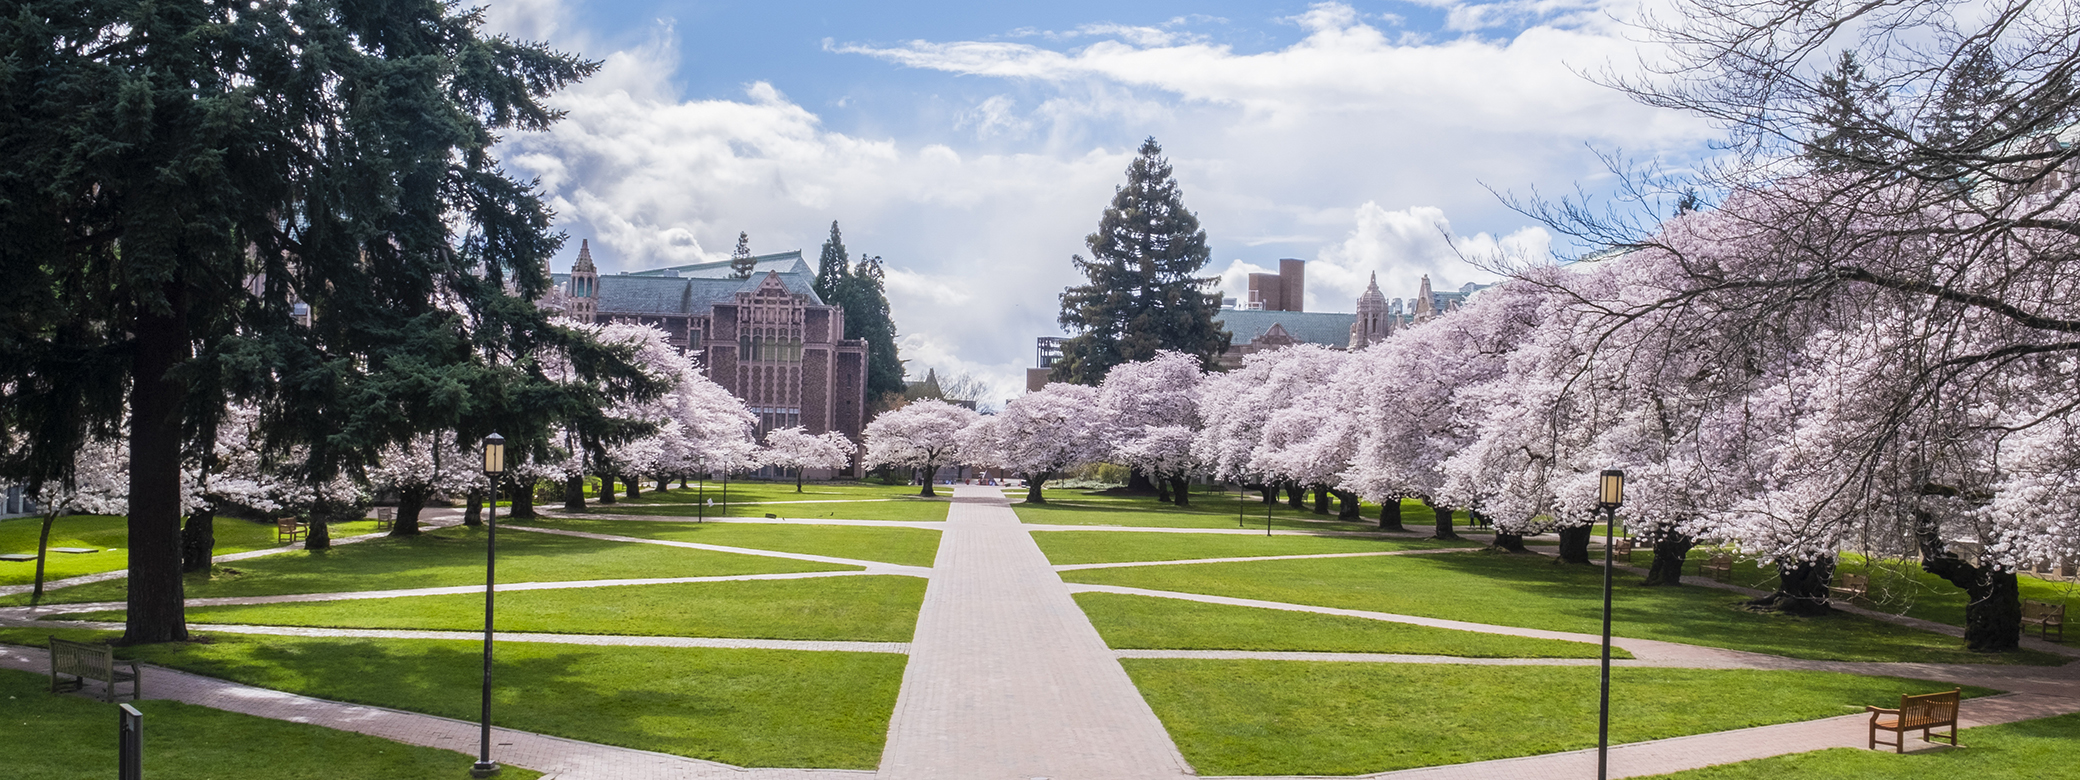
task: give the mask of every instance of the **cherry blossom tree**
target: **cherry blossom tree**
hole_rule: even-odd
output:
[[[1012,400],[998,415],[980,417],[959,436],[959,447],[964,456],[974,462],[987,463],[1021,475],[1028,481],[1028,503],[1046,503],[1041,486],[1064,470],[1105,456],[1106,436],[1111,425],[1110,412],[1100,401],[1096,388],[1053,382],[1043,388]]]
[[[809,468],[839,469],[848,465],[857,448],[843,433],[834,431],[818,434],[809,434],[801,425],[769,431],[766,435],[766,446],[759,456],[760,461],[766,464],[794,470],[797,476],[797,493],[802,492],[804,471]]]
[[[1199,394],[1199,410],[1203,426],[1194,442],[1193,453],[1217,479],[1264,482],[1268,502],[1281,484],[1290,485],[1297,503],[1300,483],[1270,469],[1274,462],[1256,457],[1270,429],[1273,415],[1306,397],[1317,388],[1329,384],[1344,361],[1344,355],[1317,345],[1301,344],[1249,355],[1239,369],[1206,377]]]
[[[1130,490],[1151,479],[1159,500],[1185,504],[1192,465],[1187,439],[1182,441],[1171,431],[1158,430],[1179,427],[1191,432],[1198,424],[1196,390],[1204,374],[1196,357],[1164,349],[1148,360],[1123,363],[1108,370],[1099,389],[1100,399],[1110,411],[1114,428],[1107,437],[1114,447],[1112,458],[1130,467]],[[1160,464],[1161,471],[1151,471],[1151,464]]]
[[[869,466],[893,466],[920,470],[923,476],[920,496],[935,497],[933,482],[937,468],[950,462],[959,454],[959,437],[962,431],[975,423],[979,416],[974,410],[934,399],[911,402],[899,409],[877,415],[865,428],[866,462]]]

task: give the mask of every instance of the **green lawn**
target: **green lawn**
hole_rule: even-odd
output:
[[[49,553],[45,573],[46,581],[122,569],[128,567],[127,518],[119,516],[68,515],[57,518],[53,525],[49,547],[96,548],[96,553]],[[275,525],[233,518],[218,518],[214,524],[217,555],[276,547]],[[0,521],[0,553],[35,554],[41,527],[41,518],[24,517]],[[0,562],[0,585],[31,584],[34,580],[35,562]],[[333,525],[331,530],[335,538],[373,532],[373,520]]]
[[[1471,552],[1426,555],[1171,565],[1062,572],[1066,581],[1208,594],[1593,634],[1601,629],[1601,572],[1599,567],[1557,564],[1547,557]],[[1700,587],[1648,588],[1627,577],[1616,585],[1614,634],[1824,660],[2058,664],[2066,659],[2030,650],[1989,656],[1964,650],[1963,640],[1847,614],[1808,618],[1749,612],[1738,607],[1743,596]]]
[[[463,780],[473,759],[459,752],[403,744],[369,736],[310,725],[273,720],[170,701],[145,701],[132,703],[144,716],[143,764],[152,778],[277,778],[289,780],[317,780],[321,778],[383,778]],[[6,765],[9,776],[42,780],[97,780],[117,776],[116,707],[78,696],[48,694],[45,675],[0,669],[0,693],[9,701],[0,721],[8,738]],[[541,776],[538,772],[507,766],[499,777],[526,780]]]
[[[1039,531],[1031,534],[1051,562],[1058,565],[1147,561],[1165,561],[1213,558],[1369,552],[1478,546],[1476,542],[1448,542],[1405,536],[1355,537],[1268,536],[1106,531]]]
[[[1155,501],[1152,496],[1112,494],[1101,491],[1062,490],[1050,491],[1045,505],[1016,502],[1023,493],[1007,492],[1014,500],[1013,508],[1023,522],[1037,524],[1196,528],[1249,528],[1261,530],[1266,526],[1267,508],[1255,493],[1249,493],[1249,500],[1238,505],[1233,489],[1224,492],[1194,493],[1189,507],[1181,508]],[[1359,521],[1339,521],[1334,514],[1314,514],[1311,499],[1306,510],[1296,510],[1281,502],[1269,507],[1272,529],[1316,531],[1377,531],[1378,506],[1363,505]],[[1403,501],[1403,523],[1408,532],[1426,535],[1432,530],[1433,515],[1418,502]],[[1455,526],[1463,530],[1470,526],[1463,512],[1455,520]],[[1483,533],[1474,540],[1484,544],[1488,537]]]
[[[496,645],[494,723],[499,726],[752,767],[805,767],[871,769],[877,766],[907,657],[894,654],[691,648],[601,647],[509,642]],[[470,721],[478,718],[482,680],[481,643],[472,641],[255,637],[215,634],[208,643],[179,643],[118,649],[120,655],[224,679],[328,699],[389,707]],[[88,642],[114,639],[115,632],[0,629],[0,641],[43,644],[47,632]],[[383,774],[342,773],[335,777],[388,777]],[[272,748],[255,754],[274,757]]]
[[[1184,649],[1349,652],[1516,658],[1596,658],[1601,654],[1599,645],[1479,633],[1323,614],[1203,603],[1173,599],[1102,593],[1078,593],[1074,598],[1109,645],[1119,649]],[[1614,649],[1614,657],[1631,658],[1630,654]]]
[[[854,501],[827,503],[748,503],[733,501],[727,508],[718,503],[712,507],[671,504],[639,504],[596,505],[588,508],[588,514],[682,517],[761,517],[769,513],[785,519],[832,519],[930,522],[945,521],[951,502],[947,499],[923,499],[911,497],[899,499]]]
[[[1975,780],[2080,780],[2080,714],[1960,730],[1960,750],[1943,749],[1912,755],[1847,748],[1840,748],[1754,760],[1656,776],[1664,780],[1779,780],[1787,777],[1802,780],[1864,780],[1868,778],[1971,778]]]
[[[1893,560],[1870,562],[1859,556],[1845,554],[1841,558],[1836,577],[1846,572],[1870,575],[1870,601],[1855,602],[1860,606],[1963,627],[1968,598],[1965,592],[1934,575],[1921,570],[1918,563]],[[2080,584],[2069,582],[2053,582],[2026,575],[2017,577],[2021,598],[2067,604],[2068,615],[2080,614]],[[2064,644],[2080,646],[2080,632],[2067,631]]]
[[[1302,662],[1127,659],[1121,661],[1188,760],[1203,775],[1346,775],[1549,753],[1595,746],[1599,673],[1595,667],[1506,667]],[[1859,713],[1865,704],[1896,702],[1900,693],[1950,689],[1935,683],[1831,673],[1622,668],[1612,670],[1612,742],[1625,743]]]
[[[826,556],[926,567],[933,565],[941,533],[937,530],[900,527],[884,528],[835,525],[826,526],[747,523],[711,523],[590,519],[557,519],[526,523],[530,526],[671,541],[688,542]]]
[[[188,598],[247,596],[417,588],[481,584],[484,577],[484,534],[481,528],[453,526],[416,537],[378,539],[318,552],[294,551],[222,565],[212,575],[190,574],[185,583]],[[787,572],[859,570],[855,567],[645,544],[604,541],[510,530],[499,536],[498,576],[501,582],[566,581],[597,579],[710,576]],[[120,580],[71,587],[47,594],[47,602],[65,603],[124,600],[126,583]],[[0,605],[26,601],[26,596],[0,600]]]
[[[846,499],[853,500],[917,496],[921,488],[917,486],[889,486],[872,483],[853,482],[805,483],[801,493],[796,493],[793,481],[731,481],[728,485],[729,503],[748,502]],[[712,499],[719,505],[723,500],[723,484],[718,480],[703,484],[697,480],[688,482],[689,488],[679,489],[675,480],[671,491],[659,492],[650,490],[654,483],[646,482],[641,496],[633,501],[625,497],[625,489],[618,494],[617,505],[653,503],[693,503],[703,499]],[[951,493],[950,487],[938,488],[942,497]]]
[[[911,639],[925,586],[921,578],[894,576],[852,576],[808,579],[645,585],[503,592],[497,596],[496,620],[499,631],[588,634],[905,642]],[[483,595],[469,594],[266,605],[191,607],[186,611],[188,622],[325,627],[442,630],[482,629]],[[67,616],[71,619],[121,621],[122,611]]]

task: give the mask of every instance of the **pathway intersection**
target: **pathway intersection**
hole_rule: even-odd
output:
[[[1130,566],[1446,553],[1454,550],[1335,553],[1054,566],[1041,552],[1031,532],[1051,530],[1264,535],[1264,530],[1022,525],[998,488],[961,486],[944,522],[713,518],[709,522],[927,528],[942,532],[933,567],[525,526],[508,528],[618,543],[658,545],[861,567],[854,571],[500,584],[503,591],[610,587],[622,585],[879,575],[919,576],[929,581],[912,641],[905,643],[503,633],[500,641],[592,645],[743,648],[908,654],[909,658],[878,770],[753,769],[511,730],[495,730],[499,760],[562,780],[675,778],[961,780],[1170,780],[1195,774],[1119,663],[1122,658],[1169,658],[1423,664],[1587,666],[1595,659],[1474,658],[1364,653],[1109,649],[1071,595],[1100,592],[1315,613],[1514,636],[1595,642],[1589,635],[1198,594],[1062,582],[1059,571]],[[2080,660],[2058,667],[1812,661],[1661,641],[1618,638],[1613,643],[1636,656],[1619,666],[1826,671],[1904,677],[2009,691],[1965,702],[1961,717],[1968,728],[2080,712]],[[147,695],[273,718],[318,724],[413,744],[471,752],[476,725],[446,718],[300,696],[154,667]],[[1863,744],[1865,717],[1857,715],[1613,746],[1611,777],[1634,777],[1782,754]],[[1382,773],[1365,777],[1479,780],[1583,776],[1594,770],[1594,751],[1569,752]],[[208,631],[289,636],[448,639],[476,637],[475,632],[208,625]],[[482,592],[480,586],[190,600],[192,606],[290,603]],[[0,608],[0,626],[23,626],[47,615],[120,608],[122,604],[67,604],[36,608]],[[0,667],[45,671],[42,649],[0,645]],[[1955,634],[1956,628],[1855,609],[1879,618]],[[1378,536],[1362,532],[1277,530],[1276,535]],[[2080,658],[2080,650],[2029,640],[2031,648]],[[53,582],[53,588],[120,577],[114,572]],[[591,518],[673,522],[687,519],[595,514]],[[287,546],[218,558],[240,560],[294,549]]]

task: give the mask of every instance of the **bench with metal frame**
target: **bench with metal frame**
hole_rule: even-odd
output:
[[[2063,642],[2063,627],[2066,611],[2066,605],[2033,600],[2023,600],[2021,621],[2025,631],[2032,625],[2039,628],[2041,638],[2051,641]],[[2050,635],[2056,629],[2057,639],[2053,640]]]
[[[1888,744],[1894,747],[1896,753],[1904,753],[1905,734],[1909,731],[1921,730],[1923,742],[1933,742],[1938,739],[1947,739],[1950,746],[1957,747],[1957,725],[1961,688],[1948,692],[1914,695],[1902,695],[1899,709],[1891,709],[1866,706],[1870,715],[1869,748],[1874,750],[1881,744]],[[1890,743],[1879,743],[1877,736],[1878,731],[1889,731],[1895,733],[1897,741]],[[1930,733],[1934,729],[1949,727],[1948,734]]]
[[[49,656],[51,672],[50,691],[82,690],[88,678],[105,682],[102,700],[113,704],[118,694],[118,682],[131,683],[131,699],[141,699],[141,669],[135,661],[117,661],[110,645],[74,642],[51,636],[49,640]],[[72,676],[72,681],[63,680],[63,676]]]

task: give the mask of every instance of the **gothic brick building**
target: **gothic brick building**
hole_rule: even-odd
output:
[[[601,275],[596,269],[586,241],[570,273],[552,277],[568,297],[568,314],[583,321],[642,323],[663,328],[671,344],[692,355],[708,377],[744,401],[759,420],[758,432],[799,425],[814,433],[838,430],[858,443],[864,425],[866,346],[864,340],[845,338],[843,309],[825,304],[813,289],[814,274],[797,251],[757,256],[750,278],[734,278],[728,261]]]

